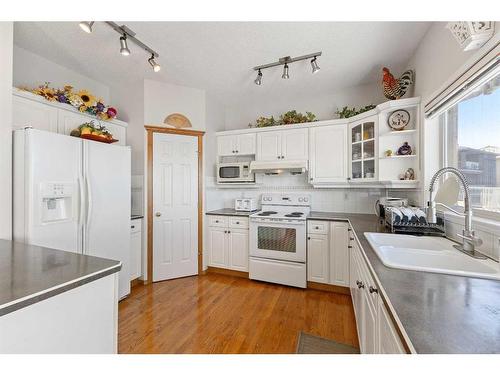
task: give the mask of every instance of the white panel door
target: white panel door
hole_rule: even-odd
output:
[[[347,124],[335,125],[311,128],[309,134],[309,152],[310,182],[315,184],[347,182],[348,173],[347,156]]]
[[[308,237],[307,248],[307,267],[308,275],[307,277],[308,281],[329,284],[329,243],[327,235],[310,234]]]
[[[229,247],[229,268],[235,270],[246,272],[248,272],[248,264],[249,256],[248,252],[249,248],[249,231],[246,229],[228,229],[229,237],[228,235]]]
[[[228,245],[226,236],[227,230],[226,228],[216,227],[209,227],[209,265],[213,267],[224,268],[228,268],[228,256],[227,252]]]
[[[270,131],[269,132],[257,133],[257,149],[256,160],[265,161],[275,161],[281,158],[281,131]]]
[[[228,136],[218,136],[217,139],[218,155],[221,156],[234,156],[237,147],[236,142],[236,136],[230,135],[226,135]]]
[[[89,117],[88,117],[78,113],[62,110],[58,110],[58,133],[68,135],[72,132],[71,131],[77,128],[84,123],[92,121]],[[94,124],[99,124],[98,120],[94,120]]]
[[[254,133],[250,133],[248,134],[244,134],[238,135],[237,140],[237,154],[240,155],[253,155],[255,154],[256,146],[256,134]]]
[[[282,131],[282,142],[281,153],[282,159],[289,160],[308,160],[308,129],[296,129],[294,130],[290,130]]]
[[[53,132],[57,132],[58,113],[58,109],[42,103],[19,97],[14,95],[12,102],[12,120],[13,130],[20,129],[30,126],[35,129]]]
[[[332,222],[330,230],[330,283],[333,284],[343,286],[349,286],[349,239],[348,224],[344,222]]]
[[[82,230],[83,220],[82,216],[83,204],[82,151],[82,140],[57,134],[52,132],[29,129],[24,131],[27,150],[24,170],[31,174],[26,177],[26,198],[29,211],[25,211],[26,241],[31,244],[80,253],[82,252]],[[48,188],[53,184],[63,184],[68,185],[70,198],[66,199],[43,199],[52,190]],[[52,210],[57,209],[56,201],[64,205],[67,216],[55,220],[49,219],[44,213],[49,214]],[[21,130],[16,136],[23,133]]]
[[[122,298],[130,293],[130,224],[131,202],[131,157],[130,148],[106,144],[98,142],[84,140],[84,174],[87,190],[87,215],[84,228],[84,254],[121,261],[122,265],[119,277],[119,297]]]
[[[153,139],[153,281],[157,281],[198,274],[198,269],[198,137],[169,134],[155,133]]]

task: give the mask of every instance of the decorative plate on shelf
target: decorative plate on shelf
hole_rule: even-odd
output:
[[[389,115],[388,120],[388,124],[390,128],[397,131],[402,130],[409,124],[410,120],[410,115],[408,111],[404,110],[396,110]]]

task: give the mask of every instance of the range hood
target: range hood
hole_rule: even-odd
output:
[[[307,160],[296,160],[294,161],[252,161],[250,164],[250,172],[252,173],[277,174],[281,174],[287,172],[293,174],[299,174],[304,173],[307,169]]]

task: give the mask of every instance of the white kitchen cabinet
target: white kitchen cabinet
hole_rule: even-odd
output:
[[[329,283],[329,269],[330,261],[329,263],[330,253],[328,235],[320,234],[308,234],[307,251],[307,280],[309,281],[327,284]]]
[[[347,124],[340,124],[336,125],[325,126],[309,129],[309,182],[314,185],[327,184],[346,183],[348,175]]]
[[[349,286],[351,293],[355,315],[358,337],[362,354],[400,354],[407,353],[392,322],[384,302],[379,294],[378,288],[373,279],[356,240],[351,241],[352,247],[349,255],[350,261],[350,269]]]
[[[349,286],[349,235],[347,222],[325,221],[321,221],[309,220],[307,230],[308,234],[307,251],[308,281],[323,283],[341,286]]]
[[[246,272],[248,272],[248,257],[249,241],[248,218],[235,216],[223,216],[210,216],[208,230],[209,244],[209,257],[208,266]]]
[[[36,129],[53,132],[57,132],[58,128],[58,109],[38,102],[14,95],[12,102],[12,122],[14,130],[24,128],[30,126]]]
[[[142,218],[131,220],[131,228],[130,251],[130,280],[134,280],[142,276],[142,269],[141,265],[142,259]]]
[[[377,134],[378,130],[378,115],[373,115],[358,121],[353,122],[349,124],[350,133],[348,138],[349,140],[349,152],[350,168],[349,178],[351,182],[357,182],[376,181],[378,178],[378,138]]]
[[[256,133],[248,133],[246,134],[230,135],[222,136],[218,136],[217,139],[218,156],[230,156],[247,155],[251,155],[255,154],[256,146]]]
[[[103,124],[113,136],[113,138],[118,140],[119,141],[112,144],[116,145],[120,145],[125,146],[126,144],[126,137],[127,133],[126,128],[120,125],[118,125],[112,122],[101,122],[102,126]]]
[[[330,284],[332,284],[349,287],[349,226],[347,222],[332,222],[330,226]]]
[[[256,160],[263,161],[290,160],[308,160],[308,129],[290,129],[292,130],[273,131],[258,133],[257,136],[257,149]]]
[[[61,110],[58,110],[58,133],[68,135],[70,135],[71,131],[78,127],[84,123],[92,121],[88,117],[83,115],[79,113]],[[98,120],[94,120],[94,124],[98,124]]]

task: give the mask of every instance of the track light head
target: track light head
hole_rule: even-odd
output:
[[[152,67],[154,72],[159,72],[161,68],[161,67],[154,59],[154,54],[152,54],[150,58],[148,60],[149,63]]]
[[[289,79],[289,68],[287,63],[286,62],[283,69],[283,73],[281,78],[284,79]]]
[[[125,56],[126,56],[130,55],[130,51],[127,44],[127,37],[124,33],[122,37],[120,37],[120,46],[121,44],[120,53]]]
[[[92,33],[92,27],[94,23],[94,21],[83,21],[79,23],[80,28],[87,33]]]
[[[312,72],[313,74],[317,73],[320,69],[319,65],[317,64],[317,60],[316,56],[311,60]]]
[[[257,77],[254,81],[255,84],[260,86],[262,83],[262,77],[263,75],[260,68],[258,71]]]

